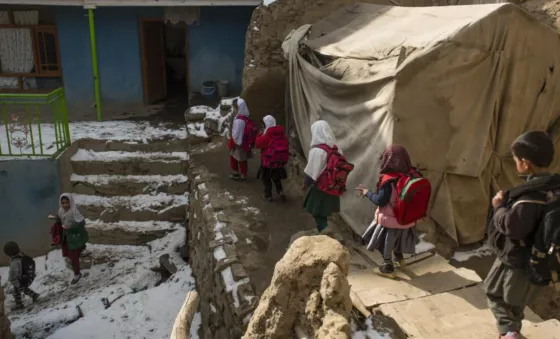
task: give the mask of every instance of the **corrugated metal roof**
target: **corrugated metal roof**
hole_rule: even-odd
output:
[[[92,7],[113,6],[255,6],[260,4],[261,0],[0,0],[0,4],[23,5],[27,5],[74,6]]]

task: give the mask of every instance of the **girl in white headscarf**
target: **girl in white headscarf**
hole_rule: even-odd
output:
[[[313,216],[319,233],[323,232],[328,226],[328,218],[331,214],[340,212],[340,197],[328,194],[320,190],[316,184],[318,180],[326,168],[328,153],[323,148],[330,150],[337,150],[339,154],[341,151],[336,148],[336,139],[330,126],[326,121],[320,120],[314,123],[311,127],[312,138],[311,147],[308,157],[308,163],[304,170],[305,176],[304,184],[302,190],[310,189],[305,200],[304,205],[305,210]]]
[[[249,118],[250,114],[246,103],[243,99],[239,98],[233,101],[233,110],[236,115],[233,121],[232,130],[232,136],[229,143],[230,155],[230,165],[232,172],[230,176],[231,179],[242,181],[247,181],[247,176],[248,166],[247,162],[249,155],[248,148],[246,144],[248,140],[244,140],[244,137],[246,125],[250,120]]]
[[[63,257],[67,258],[71,263],[74,274],[71,284],[75,284],[81,279],[82,275],[80,269],[80,254],[85,250],[86,244],[89,240],[87,231],[85,228],[85,218],[79,211],[74,201],[73,195],[70,193],[63,193],[59,199],[60,207],[56,217],[61,223],[64,230],[62,238],[62,251]]]
[[[273,182],[277,193],[281,201],[285,201],[285,197],[281,180],[287,179],[287,174],[285,166],[289,159],[289,142],[283,126],[278,126],[274,117],[270,115],[263,117],[264,127],[259,134],[256,139],[255,147],[261,150],[261,168],[259,171],[259,175],[262,179],[265,189],[263,199],[269,201],[273,201],[272,188]]]

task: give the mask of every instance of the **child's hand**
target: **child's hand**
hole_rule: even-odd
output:
[[[503,191],[499,191],[494,197],[492,200],[492,204],[494,208],[497,208],[503,204],[504,195]]]
[[[62,228],[66,230],[71,228],[69,227],[71,226],[64,225],[62,225]]]
[[[52,219],[52,220],[56,219],[56,216],[51,214],[49,216],[48,214],[48,219]]]
[[[360,196],[364,198],[369,191],[369,189],[365,188],[365,186],[363,184],[359,184],[356,188],[356,190],[360,192]]]

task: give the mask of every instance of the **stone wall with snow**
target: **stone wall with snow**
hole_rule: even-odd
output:
[[[0,287],[0,339],[13,339],[12,332],[11,334],[10,327],[10,322],[6,313],[5,314],[4,301],[4,293],[3,288]]]
[[[252,242],[244,234],[245,226],[233,219],[232,211],[243,208],[226,192],[221,195],[211,183],[216,180],[206,170],[192,166],[189,171],[190,185],[190,198],[188,214],[188,237],[189,259],[197,284],[196,288],[201,297],[200,309],[202,321],[201,328],[201,338],[224,339],[237,338],[241,337],[258,302],[258,298],[251,280],[249,270],[244,263],[244,258],[251,257],[258,257],[258,253],[252,252],[247,244]]]

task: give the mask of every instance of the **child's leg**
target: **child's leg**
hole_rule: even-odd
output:
[[[328,227],[328,218],[323,216],[314,216],[315,221],[317,226],[316,226],[319,233],[320,233]]]
[[[239,173],[239,163],[231,154],[230,157],[230,167],[234,175],[238,175]]]
[[[239,161],[239,170],[242,178],[247,178],[248,168],[248,162],[246,161]]]
[[[17,287],[17,289],[14,285],[14,289],[12,293],[12,294],[14,298],[16,306],[16,308],[20,308],[24,306],[23,305],[21,297],[22,289],[21,287]]]
[[[264,197],[265,199],[272,198],[272,180],[271,180],[269,172],[264,172],[266,173],[262,176],[262,180],[265,188]]]
[[[80,254],[80,250],[70,250],[69,253],[69,259],[71,260],[72,266],[73,271],[75,275],[80,275],[80,262],[79,258]]]
[[[33,299],[33,301],[36,301],[38,299],[39,295],[39,294],[32,290],[28,287],[22,287],[22,292]]]
[[[274,183],[277,193],[281,195],[282,193],[283,195],[283,187],[281,181],[282,180],[274,180]]]

